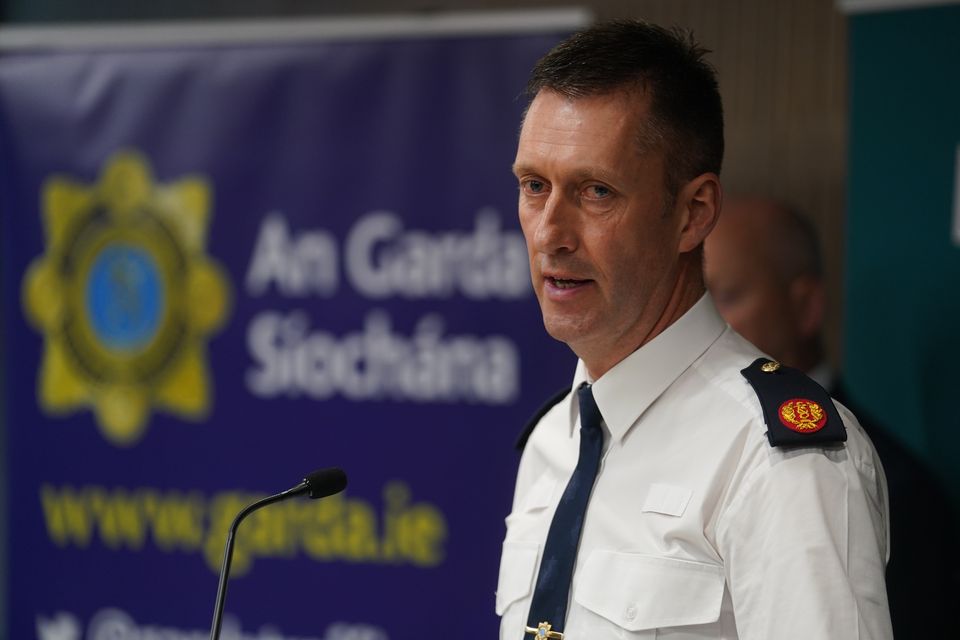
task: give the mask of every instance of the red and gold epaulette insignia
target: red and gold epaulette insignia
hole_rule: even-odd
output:
[[[816,402],[803,398],[793,398],[782,403],[779,408],[778,415],[781,423],[788,428],[796,432],[804,434],[817,432],[827,424],[827,415],[822,406]]]
[[[766,435],[772,447],[842,446],[847,436],[843,421],[828,393],[817,383],[801,372],[766,358],[759,358],[741,372],[757,394],[767,429]]]

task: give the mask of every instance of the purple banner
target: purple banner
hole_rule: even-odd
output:
[[[286,489],[315,468],[340,465],[350,477],[346,493],[320,501],[294,500],[268,507],[246,520],[238,538],[223,638],[378,640],[496,634],[493,603],[500,544],[518,458],[512,442],[537,404],[569,380],[574,356],[545,335],[529,282],[525,247],[515,214],[516,186],[510,171],[526,76],[534,61],[564,34],[558,33],[409,37],[242,45],[109,47],[9,52],[0,57],[0,207],[3,240],[8,518],[8,637],[50,639],[207,638],[226,529],[239,508],[259,497]]]

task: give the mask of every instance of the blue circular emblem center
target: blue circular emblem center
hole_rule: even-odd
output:
[[[94,333],[104,346],[118,351],[134,351],[146,346],[157,332],[162,317],[163,301],[163,288],[158,268],[152,256],[141,247],[118,243],[107,247],[95,258],[86,287],[86,299]]]

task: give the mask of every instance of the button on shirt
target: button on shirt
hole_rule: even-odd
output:
[[[892,638],[883,577],[888,541],[885,479],[875,452],[853,415],[838,405],[849,436],[844,446],[783,449],[769,446],[759,400],[739,371],[762,354],[724,324],[707,295],[682,318],[593,383],[593,393],[604,419],[604,453],[586,515],[571,586],[564,640],[598,640],[632,638],[783,640]],[[526,445],[519,468],[512,513],[507,517],[496,602],[501,640],[521,640],[543,547],[553,512],[577,461],[579,430],[576,394],[570,394],[543,417]],[[587,380],[586,368],[579,362],[572,388]]]

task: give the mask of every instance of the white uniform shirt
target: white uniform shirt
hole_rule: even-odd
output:
[[[589,503],[573,577],[564,640],[650,639],[839,640],[892,639],[884,582],[888,535],[885,479],[874,449],[854,417],[838,404],[849,438],[842,448],[809,447],[788,449],[770,447],[758,397],[740,372],[762,354],[723,323],[707,295],[690,312],[593,383],[593,393],[604,420],[604,454]],[[522,640],[524,631],[544,542],[556,506],[578,459],[579,421],[576,394],[570,394],[543,417],[527,444],[520,463],[512,512],[507,518],[496,601],[501,640]],[[582,361],[577,367],[573,389],[587,378]]]

